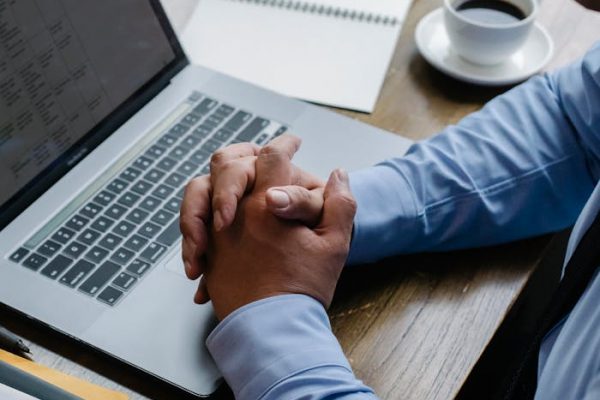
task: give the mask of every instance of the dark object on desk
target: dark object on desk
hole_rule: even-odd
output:
[[[26,358],[31,360],[31,352],[29,348],[24,344],[22,340],[11,332],[4,328],[0,326],[0,348],[4,349],[12,353]]]
[[[0,361],[0,383],[4,384],[22,392],[28,394],[41,400],[83,400],[79,397],[71,394],[63,390],[17,368],[12,366],[4,361]]]

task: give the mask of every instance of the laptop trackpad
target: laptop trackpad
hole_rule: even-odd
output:
[[[166,268],[158,266],[134,288],[128,296],[113,308],[109,308],[84,335],[83,339],[93,345],[175,384],[200,394],[207,394],[216,388],[219,374],[204,344],[207,336],[216,324],[211,304],[199,305],[192,303],[197,283],[184,277],[183,267],[179,254],[174,254],[167,263]]]
[[[167,271],[173,272],[187,279],[181,257],[179,254],[175,254],[168,260],[165,267]]]

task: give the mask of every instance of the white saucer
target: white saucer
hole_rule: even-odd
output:
[[[540,24],[536,23],[522,48],[501,64],[490,66],[477,65],[465,60],[459,56],[451,49],[449,40],[444,26],[443,9],[438,7],[420,20],[416,29],[415,38],[417,46],[421,54],[428,62],[441,71],[457,79],[475,84],[487,86],[496,86],[513,84],[524,80],[541,70],[551,58],[554,50],[553,41],[545,29]]]

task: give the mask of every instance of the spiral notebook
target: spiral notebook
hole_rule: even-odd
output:
[[[292,97],[333,106],[367,112],[373,111],[388,68],[402,24],[412,0],[323,0],[316,2],[285,0],[200,0],[181,37],[184,48],[194,63],[208,67]]]

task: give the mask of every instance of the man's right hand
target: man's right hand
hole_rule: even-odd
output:
[[[209,228],[212,224],[217,231],[224,229],[233,222],[239,202],[243,196],[253,188],[256,174],[255,167],[256,158],[260,151],[260,146],[248,143],[240,143],[229,146],[214,153],[211,159],[211,174],[196,178],[187,185],[181,208],[180,226],[183,237],[182,244],[182,255],[186,273],[190,279],[198,279],[205,269],[204,256],[207,250]],[[310,227],[316,224],[320,219],[323,207],[323,191],[326,183],[294,166],[293,169],[293,185],[270,188],[266,193],[267,206],[270,212],[281,218],[300,221]],[[209,297],[202,280],[194,301],[201,303],[208,301]],[[288,140],[285,135],[273,141]]]

